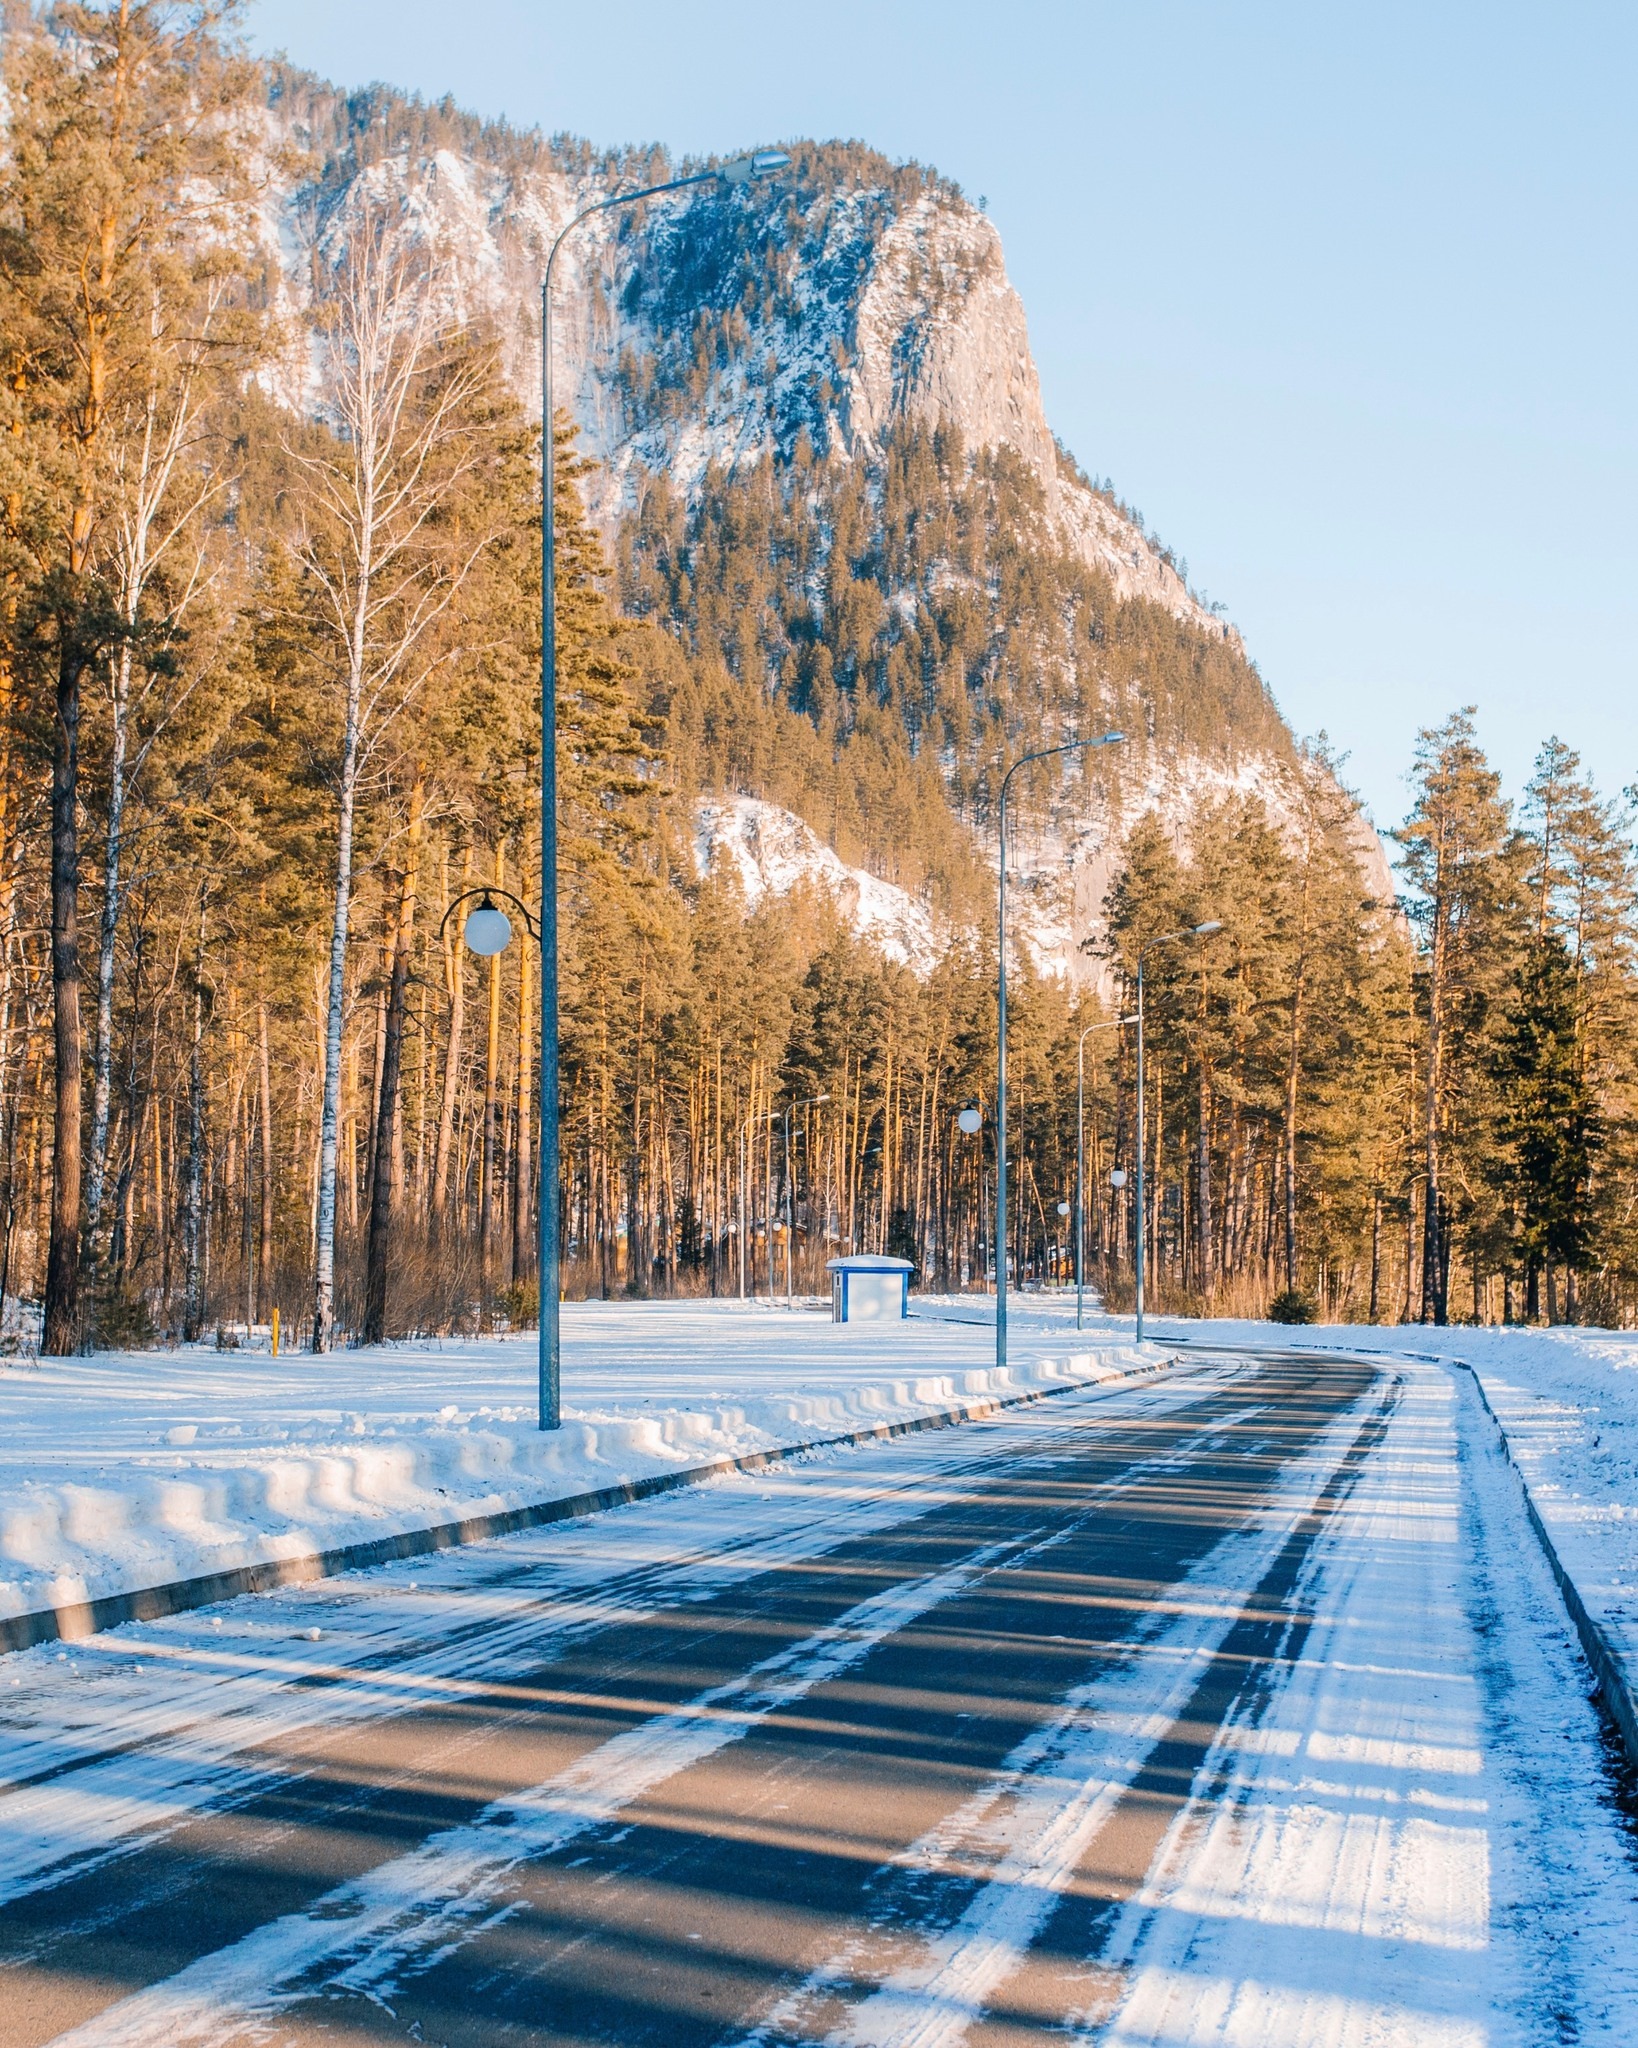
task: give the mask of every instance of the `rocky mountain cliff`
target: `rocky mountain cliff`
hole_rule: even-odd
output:
[[[555,305],[557,387],[604,472],[598,510],[612,524],[654,470],[693,495],[713,468],[734,470],[767,453],[788,455],[804,431],[818,450],[856,459],[878,456],[891,429],[907,421],[957,424],[967,446],[1015,449],[1040,482],[1057,534],[1126,597],[1147,597],[1218,637],[1233,631],[1190,593],[1171,556],[1060,451],[1045,416],[1022,303],[1007,277],[999,233],[951,183],[851,146],[802,146],[777,180],[728,194],[706,186],[587,221],[559,258]],[[408,207],[444,264],[458,309],[489,318],[504,337],[517,390],[539,410],[538,295],[547,252],[567,221],[612,191],[686,170],[657,154],[599,153],[560,140],[552,145],[381,92],[342,96],[307,76],[274,73],[271,129],[299,168],[270,182],[264,219],[291,314],[308,307],[351,215],[366,201],[389,196]],[[293,357],[280,381],[288,396],[305,387],[305,367]],[[745,303],[754,267],[757,303]]]
[[[963,832],[989,857],[988,762],[1102,717],[1134,730],[1127,763],[1061,784],[1035,824],[1028,878],[1042,957],[1071,971],[1090,971],[1077,943],[1098,925],[1103,889],[1133,818],[1157,806],[1184,838],[1192,805],[1224,787],[1256,789],[1280,812],[1292,744],[1231,627],[1194,597],[1171,554],[1059,447],[1045,417],[1022,304],[1007,277],[997,230],[948,180],[852,145],[801,145],[777,180],[728,192],[708,185],[587,221],[558,260],[553,377],[599,467],[592,507],[613,539],[627,536],[628,599],[701,644],[700,559],[721,494],[752,479],[779,501],[766,552],[802,555],[763,596],[760,633],[710,640],[741,689],[781,697],[845,749],[869,702],[902,718],[909,753],[937,745]],[[371,200],[404,208],[435,250],[453,308],[495,323],[518,393],[539,408],[538,294],[546,253],[567,220],[610,192],[677,174],[659,152],[602,152],[562,138],[550,142],[379,89],[346,96],[300,73],[270,73],[269,134],[293,163],[269,182],[262,220],[284,309],[298,317],[322,291],[348,220]],[[886,544],[888,472],[934,447],[952,534],[963,520],[962,480],[984,475],[991,502],[989,541],[894,550]],[[1004,645],[1002,558],[1024,549],[1057,567],[1025,647]],[[1168,699],[1139,656],[1110,664],[1110,607],[1167,617]],[[701,834],[743,847],[746,817],[720,800],[779,793],[742,786],[699,789]],[[868,583],[877,612],[865,638],[818,654],[830,610]],[[882,534],[838,564],[847,482],[856,479]],[[316,407],[311,365],[293,317],[291,346],[274,382],[288,404]],[[817,847],[840,865],[883,870],[890,820],[849,849]],[[989,647],[967,625],[958,651],[950,622],[957,605],[994,614]],[[1361,859],[1382,894],[1390,882],[1376,835],[1361,828]],[[1065,636],[1051,613],[1100,616]],[[919,664],[929,681],[914,705],[903,678]],[[1005,520],[993,513],[998,477],[1007,491]],[[797,519],[818,537],[791,546]],[[958,652],[964,680],[944,675]]]

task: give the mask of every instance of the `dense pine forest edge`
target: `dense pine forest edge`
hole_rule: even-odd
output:
[[[7,1344],[55,1353],[208,1337],[231,1347],[271,1317],[310,1344],[530,1323],[539,1200],[559,1204],[571,1293],[640,1296],[819,1287],[838,1250],[900,1253],[927,1288],[983,1288],[993,1279],[994,807],[1000,776],[1022,752],[1117,725],[1132,741],[1025,784],[1024,825],[1047,838],[1090,816],[1123,821],[1090,976],[1011,961],[1011,1273],[1024,1285],[1067,1279],[1082,1045],[1089,1276],[1116,1309],[1130,1294],[1133,1048],[1124,1028],[1139,951],[1160,934],[1212,920],[1220,930],[1148,956],[1148,1182],[1155,1305],[1189,1314],[1630,1324],[1637,1312],[1632,798],[1602,796],[1572,751],[1549,738],[1514,808],[1461,709],[1416,739],[1395,902],[1361,865],[1359,815],[1323,742],[1295,743],[1238,639],[1116,590],[1052,526],[1041,478],[1009,449],[967,446],[952,423],[902,420],[853,461],[829,438],[822,381],[767,449],[683,491],[659,465],[634,471],[614,522],[595,522],[573,421],[557,420],[563,1180],[542,1191],[536,1170],[540,971],[526,944],[481,963],[461,945],[458,899],[478,884],[538,894],[539,433],[509,375],[511,338],[451,312],[442,257],[371,163],[434,146],[585,175],[630,163],[386,94],[342,96],[242,53],[231,9],[13,8],[0,52],[9,117],[0,181],[0,335],[7,362],[0,678],[0,1287]],[[627,418],[684,421],[715,378],[754,370],[755,336],[835,193],[890,210],[934,175],[834,144],[798,151],[789,202],[726,201],[696,247],[678,230],[674,345],[611,366]],[[909,892],[940,935],[930,972],[886,958],[818,882],[750,902],[730,868],[699,862],[699,802],[743,793],[791,809],[848,861]],[[309,405],[275,396],[293,339],[255,220],[271,175],[296,181],[326,223],[299,345],[315,371]],[[1178,761],[1210,764],[1179,807],[1145,794]],[[300,104],[303,142],[269,145],[268,110]]]

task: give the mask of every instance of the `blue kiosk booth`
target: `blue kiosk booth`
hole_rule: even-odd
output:
[[[835,1258],[826,1263],[832,1282],[832,1312],[835,1323],[858,1323],[905,1319],[908,1314],[908,1288],[913,1266],[909,1260],[879,1255],[861,1254]]]

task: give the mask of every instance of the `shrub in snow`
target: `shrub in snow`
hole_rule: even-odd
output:
[[[502,1289],[496,1298],[496,1306],[510,1330],[517,1331],[538,1327],[539,1318],[539,1280],[529,1279],[515,1282]]]
[[[157,1334],[148,1300],[141,1290],[113,1283],[98,1294],[93,1307],[93,1330],[97,1348],[105,1350],[138,1350],[151,1348],[156,1344]]]
[[[1315,1321],[1316,1307],[1313,1300],[1299,1289],[1287,1289],[1276,1295],[1268,1306],[1267,1319],[1275,1323],[1290,1325],[1309,1324]]]

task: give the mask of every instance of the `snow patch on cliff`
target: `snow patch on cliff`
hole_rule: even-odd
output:
[[[1275,827],[1292,824],[1297,798],[1286,774],[1261,754],[1229,762],[1192,752],[1173,756],[1134,754],[1135,774],[1109,789],[1059,799],[1046,814],[1025,815],[1009,832],[1009,929],[1038,974],[1064,979],[1113,1003],[1118,990],[1101,947],[1107,929],[1104,906],[1134,826],[1151,812],[1163,820],[1181,855],[1188,852],[1193,822],[1204,807],[1233,796],[1260,800]],[[699,804],[693,821],[696,870],[732,875],[751,904],[805,887],[828,893],[853,932],[924,977],[957,939],[973,935],[943,923],[906,889],[846,863],[807,821],[779,805],[744,795]],[[1361,819],[1358,852],[1366,887],[1384,903],[1393,902],[1393,879],[1379,840]],[[994,832],[974,828],[974,847],[993,870],[997,857]]]
[[[904,889],[845,863],[804,820],[779,806],[741,795],[722,802],[705,802],[698,807],[694,847],[697,870],[734,876],[752,906],[768,895],[783,897],[804,886],[826,892],[855,933],[919,975],[928,974],[946,949],[929,911]]]

